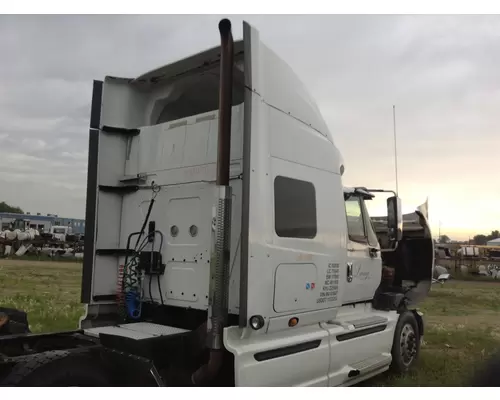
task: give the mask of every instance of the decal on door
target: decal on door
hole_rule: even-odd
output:
[[[320,292],[319,297],[317,300],[317,304],[330,302],[337,301],[338,296],[339,274],[339,264],[335,263],[329,263],[328,267],[325,280]]]
[[[370,272],[368,271],[364,271],[362,270],[362,266],[360,263],[357,267],[353,277],[359,280],[366,280],[370,279]]]

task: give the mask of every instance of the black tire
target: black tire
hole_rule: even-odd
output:
[[[107,371],[97,362],[88,356],[84,355],[75,355],[65,351],[50,351],[34,355],[29,360],[16,364],[7,376],[0,382],[0,386],[43,387],[67,387],[71,386],[84,387],[105,387],[110,386],[110,381],[108,378]]]
[[[483,364],[478,367],[475,371],[471,382],[469,386],[474,387],[498,387],[498,378],[500,370],[500,352],[498,352],[492,356]]]
[[[18,334],[30,333],[28,320],[26,312],[20,310],[9,308],[0,307],[0,321],[4,322],[0,324],[0,336]]]
[[[390,367],[390,371],[395,374],[404,374],[410,370],[414,366],[418,359],[420,351],[420,334],[418,324],[414,314],[410,311],[406,311],[400,315],[395,331],[392,349],[392,362]]]

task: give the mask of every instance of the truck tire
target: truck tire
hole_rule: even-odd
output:
[[[84,355],[74,355],[67,351],[50,351],[33,355],[29,360],[16,364],[7,376],[0,382],[0,386],[43,387],[66,387],[70,386],[85,387],[103,387],[110,386],[110,381],[108,378],[107,372],[100,364],[89,357]]]
[[[0,336],[18,334],[30,333],[28,320],[27,317],[27,313],[23,311],[11,308],[0,307]]]
[[[500,371],[500,352],[498,352],[492,356],[482,365],[478,368],[476,368],[471,382],[470,382],[469,386],[474,387],[498,387],[498,378]]]
[[[401,374],[408,372],[417,361],[420,350],[420,334],[417,321],[413,313],[408,310],[400,315],[395,331],[392,349],[392,361],[390,369],[392,373]]]

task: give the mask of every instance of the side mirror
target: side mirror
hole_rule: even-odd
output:
[[[402,239],[403,229],[403,219],[402,212],[401,199],[396,196],[392,196],[387,199],[387,205],[388,215],[387,219],[388,227],[388,232],[389,240],[393,242],[398,242]]]

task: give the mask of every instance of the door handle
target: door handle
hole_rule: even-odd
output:
[[[348,262],[347,265],[347,282],[352,282],[353,278],[353,264],[352,262]]]

